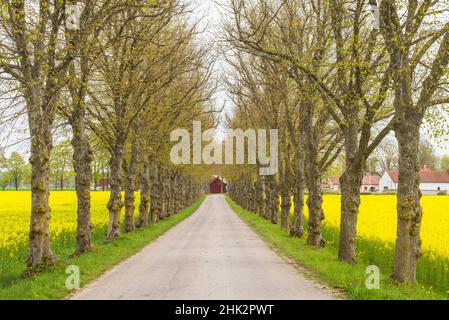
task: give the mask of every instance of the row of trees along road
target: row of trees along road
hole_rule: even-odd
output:
[[[9,102],[2,105],[9,115],[26,115],[30,140],[31,185],[32,198],[28,266],[32,269],[40,265],[51,265],[57,260],[51,249],[49,236],[50,224],[49,186],[50,156],[53,147],[55,126],[70,131],[77,198],[77,255],[92,249],[90,214],[90,193],[93,171],[98,171],[98,163],[94,162],[93,153],[106,155],[110,176],[111,193],[107,208],[109,212],[108,239],[119,237],[121,207],[126,208],[125,231],[128,232],[173,214],[194,201],[200,193],[198,178],[194,170],[181,167],[171,167],[168,160],[169,132],[175,128],[186,124],[194,118],[202,120],[205,128],[214,126],[213,111],[208,102],[213,90],[209,83],[212,62],[204,49],[195,42],[197,25],[187,21],[188,8],[179,1],[115,0],[54,1],[42,0],[7,0],[0,3],[0,69],[2,97],[7,97]],[[79,28],[72,30],[65,22],[69,15],[66,6],[82,3]],[[139,207],[139,221],[134,221],[134,192],[141,189],[141,201]],[[125,202],[122,201],[121,191],[125,189]]]
[[[224,50],[231,66],[233,77],[227,84],[234,97],[237,108],[235,116],[228,121],[230,127],[279,128],[279,174],[275,177],[260,177],[254,167],[231,168],[229,175],[233,184],[232,195],[243,206],[277,222],[277,201],[279,193],[282,199],[281,226],[287,228],[291,194],[295,202],[294,222],[290,229],[292,234],[302,236],[304,189],[309,190],[307,203],[309,211],[308,243],[318,248],[326,244],[321,234],[321,222],[325,218],[322,207],[321,177],[341,152],[344,157],[344,170],[340,178],[341,188],[341,216],[339,249],[338,256],[340,260],[356,264],[356,229],[360,203],[360,188],[367,159],[390,132],[395,133],[398,143],[399,185],[397,199],[398,224],[393,276],[399,282],[415,282],[417,262],[421,254],[420,229],[422,214],[419,186],[419,155],[420,129],[428,114],[438,114],[449,101],[446,88],[449,58],[449,26],[447,1],[355,0],[348,1],[330,0],[285,0],[278,2],[263,0],[230,0],[223,7],[229,15],[223,33]]]

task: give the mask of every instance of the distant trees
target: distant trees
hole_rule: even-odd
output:
[[[17,191],[28,174],[28,166],[21,154],[17,152],[12,152],[9,158],[6,158],[5,163],[5,169],[4,176],[5,174],[4,182],[7,178],[9,184],[10,182]]]
[[[422,139],[421,140],[419,146],[419,155],[418,153],[419,160],[419,164],[420,168],[424,168],[426,167],[434,170],[439,168],[439,159],[437,155],[435,154],[435,150],[433,146],[428,140]]]
[[[376,157],[380,160],[379,164],[382,171],[388,170],[397,169],[398,165],[398,151],[397,142],[392,139],[387,137],[379,146],[375,151]]]
[[[71,160],[72,160],[73,149],[72,148],[69,140],[63,140],[55,145],[52,150],[50,158],[50,176],[54,182],[54,189],[58,189],[63,190],[67,179],[73,177],[73,168]]]
[[[442,156],[442,157],[440,161],[440,166],[441,170],[449,170],[449,155],[446,155]]]

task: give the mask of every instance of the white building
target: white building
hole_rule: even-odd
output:
[[[379,192],[380,188],[379,185],[380,177],[377,175],[371,175],[368,174],[364,175],[362,180],[362,184],[360,188],[360,192]],[[340,191],[341,189],[340,183],[339,181],[339,177],[334,176],[330,178],[327,184],[328,188],[334,191]]]
[[[360,190],[362,192],[379,192],[379,187],[380,177],[377,175],[369,175],[369,174],[363,176],[362,183]]]
[[[420,189],[423,194],[436,194],[440,192],[445,192],[449,194],[449,171],[435,171],[428,168],[420,169]],[[382,176],[379,183],[380,187],[380,190],[384,191],[393,190],[397,190],[398,186],[398,170],[386,170]]]

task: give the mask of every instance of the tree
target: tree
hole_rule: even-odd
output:
[[[18,189],[27,171],[27,166],[25,161],[21,154],[17,152],[12,152],[10,156],[6,161],[7,173],[7,175],[10,180],[14,184],[15,190],[19,190]]]
[[[8,176],[7,169],[7,159],[2,151],[1,153],[0,151],[0,189],[1,187],[4,191],[9,184],[10,182],[9,174]]]
[[[109,159],[109,155],[107,150],[98,140],[92,147],[93,158],[92,167],[92,178],[94,185],[94,190],[98,190],[98,182],[103,179],[107,179],[107,175],[106,171],[108,171]],[[103,192],[106,186],[103,183],[102,188]]]
[[[398,151],[397,142],[393,139],[387,137],[378,147],[375,152],[376,157],[380,160],[380,168],[383,172],[387,170],[398,169]]]
[[[398,221],[394,263],[393,278],[400,282],[408,283],[416,281],[416,269],[418,260],[422,253],[420,235],[422,215],[422,208],[420,203],[421,193],[419,187],[419,156],[420,130],[427,111],[449,101],[445,92],[444,85],[447,81],[447,69],[449,62],[449,23],[447,16],[449,6],[447,1],[434,1],[430,0],[414,1],[407,1],[383,0],[380,4],[381,29],[390,61],[394,96],[393,104],[395,113],[393,127],[399,146],[399,177],[397,203],[397,211]]]
[[[113,17],[121,13],[123,8],[130,5],[139,6],[140,2],[131,0],[125,1],[109,1],[93,0],[86,2],[80,16],[80,32],[83,38],[83,45],[76,51],[72,46],[72,54],[78,56],[71,63],[68,69],[66,103],[63,103],[59,111],[67,121],[72,130],[73,164],[75,175],[75,185],[77,196],[77,241],[76,254],[80,254],[88,251],[92,248],[90,212],[90,192],[92,177],[92,164],[93,158],[90,135],[86,109],[90,107],[87,101],[89,85],[95,71],[93,60],[97,57],[98,52],[103,50],[97,39],[102,30],[109,27]],[[73,36],[73,32],[67,32],[68,39]],[[95,184],[98,178],[94,177]]]
[[[65,9],[65,2],[61,1],[13,0],[1,3],[0,32],[2,36],[0,47],[0,70],[4,73],[9,75],[9,79],[23,98],[28,121],[31,144],[30,156],[31,170],[31,187],[32,197],[28,265],[31,268],[39,264],[51,265],[57,260],[51,249],[49,235],[50,215],[49,194],[50,157],[52,146],[52,131],[57,111],[57,106],[64,77],[68,67],[73,58],[70,50],[65,50],[70,46],[77,46],[79,38],[75,36],[67,46],[63,45],[64,39],[63,33],[66,14]]]
[[[71,144],[69,140],[63,140],[57,144],[53,147],[50,159],[50,176],[53,177],[55,189],[63,190],[67,178],[70,177],[70,173],[73,169],[71,159],[73,152]]]
[[[280,4],[264,0],[254,2],[242,0],[229,1],[230,11],[233,17],[233,25],[228,27],[228,40],[233,42],[237,49],[262,56],[287,65],[292,78],[300,85],[305,81],[320,103],[311,100],[310,113],[320,116],[325,112],[331,118],[339,132],[331,141],[334,146],[338,145],[339,139],[343,139],[345,162],[345,169],[340,179],[342,193],[341,208],[339,259],[356,264],[356,230],[360,201],[360,187],[366,160],[391,129],[391,105],[387,103],[390,79],[390,69],[382,49],[384,45],[376,23],[370,25],[366,23],[371,13],[365,10],[365,1],[356,0],[345,3],[338,1],[284,1]],[[321,217],[321,198],[317,191],[316,204],[316,217]],[[302,34],[311,41],[303,41],[298,35]],[[336,150],[340,148],[329,148],[330,152]],[[319,134],[319,121],[316,125]],[[318,158],[309,153],[309,157]],[[308,135],[314,132],[309,130]]]
[[[419,153],[418,155],[420,168],[424,168],[437,169],[438,165],[438,160],[439,160],[435,152],[433,145],[427,140],[422,139],[420,142],[419,147]]]
[[[449,155],[444,155],[441,157],[440,164],[440,169],[443,170],[449,170]]]

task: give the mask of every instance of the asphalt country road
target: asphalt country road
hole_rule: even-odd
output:
[[[77,292],[71,299],[182,299],[197,300],[210,299],[214,300],[229,299],[279,300],[288,299],[300,300],[329,299],[339,299],[332,291],[314,281],[307,279],[293,266],[270,249],[234,212],[227,203],[223,195],[209,195],[196,212],[147,246],[140,252],[111,269],[98,279]]]

